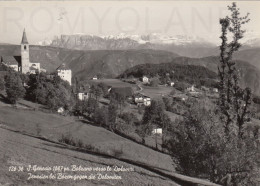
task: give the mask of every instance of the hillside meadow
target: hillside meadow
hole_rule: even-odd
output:
[[[142,168],[115,159],[79,152],[74,150],[65,145],[52,143],[11,131],[1,128],[0,129],[0,185],[41,185],[81,186],[86,185],[90,186],[95,185],[145,185],[144,183],[152,185],[164,185],[175,186],[179,185],[170,179],[166,178]],[[135,171],[127,172],[99,172],[95,171],[79,172],[66,172],[70,175],[79,175],[102,174],[108,173],[108,175],[116,175],[121,177],[123,179],[116,180],[106,179],[98,180],[97,178],[94,180],[68,180],[64,179],[62,180],[54,179],[56,180],[46,179],[28,179],[29,175],[25,170],[22,172],[14,172],[8,171],[10,166],[22,166],[26,168],[30,165],[34,165],[46,167],[47,166],[62,166],[69,167],[73,165],[85,167],[100,167],[100,168],[109,166],[113,168],[116,166],[120,167],[122,166],[126,168],[133,168]],[[38,171],[33,174],[44,174],[46,175],[51,173],[56,174],[52,171]]]
[[[25,109],[17,109],[6,106],[0,108],[0,123],[17,130],[25,132],[31,134],[43,136],[46,138],[58,141],[62,134],[67,135],[71,135],[74,139],[78,139],[82,141],[84,145],[90,145],[96,147],[98,150],[107,154],[113,155],[115,151],[122,151],[120,157],[140,162],[147,165],[161,169],[169,171],[174,171],[175,166],[172,163],[171,157],[162,153],[160,153],[151,149],[128,140],[105,129],[97,126],[91,125],[91,123],[87,123],[78,121],[73,117],[67,116],[61,116],[56,114],[48,113],[41,112],[41,111]]]

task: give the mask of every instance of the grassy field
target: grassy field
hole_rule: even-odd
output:
[[[0,185],[96,185],[172,185],[176,185],[175,180],[180,180],[191,183],[207,183],[202,185],[212,185],[212,183],[199,179],[187,177],[176,173],[174,164],[170,156],[153,150],[142,145],[136,143],[86,121],[80,121],[76,118],[71,116],[62,116],[57,114],[41,112],[37,109],[43,106],[21,100],[18,108],[14,108],[7,104],[0,101],[0,160],[1,164],[0,171]],[[30,164],[44,166],[52,166],[59,165],[63,166],[80,165],[86,167],[119,166],[130,167],[134,167],[134,172],[120,172],[116,174],[123,177],[122,180],[86,180],[82,181],[62,180],[27,180],[28,174],[25,172],[14,172],[7,171],[9,166],[16,165],[28,166]],[[80,140],[85,145],[93,146],[100,154],[106,154],[120,159],[109,158],[101,155],[78,152],[74,147],[55,143],[23,134],[23,133],[41,136],[53,141],[58,141],[62,135],[68,134],[76,140]],[[148,143],[154,143],[154,137],[150,137],[146,139]],[[13,132],[4,128],[9,128],[20,132]],[[160,144],[161,139],[157,138]]]
[[[172,87],[164,86],[154,87],[146,86],[142,86],[143,89],[142,92],[143,93],[148,96],[152,98],[156,98],[164,96],[170,94],[173,89]]]
[[[131,87],[135,89],[137,89],[137,85],[136,84],[132,84],[125,82],[122,81],[118,79],[100,79],[96,80],[92,80],[88,81],[91,83],[89,84],[96,83],[103,83],[109,86],[116,87]]]
[[[52,139],[57,141],[61,136],[63,134],[69,134],[75,139],[80,139],[84,144],[88,144],[93,146],[99,149],[101,151],[113,155],[115,151],[122,151],[120,157],[128,159],[133,160],[155,167],[172,171],[174,170],[174,166],[172,164],[171,157],[130,141],[107,130],[103,128],[91,125],[88,123],[77,121],[72,117],[66,116],[66,117],[55,114],[44,113],[39,111],[28,110],[22,109],[17,109],[9,107],[0,107],[0,122],[15,129],[29,133],[39,135],[45,136],[47,138]]]
[[[169,179],[139,167],[124,162],[109,158],[79,152],[67,147],[63,145],[56,144],[24,135],[0,128],[0,185],[42,185],[82,186],[85,185],[91,186],[92,185],[146,185],[177,185],[176,183]],[[115,166],[129,168],[133,168],[134,171],[128,172],[103,172],[99,171],[75,172],[70,171],[66,174],[73,175],[77,175],[104,174],[121,176],[122,179],[116,180],[97,180],[99,179],[91,180],[61,180],[53,179],[55,180],[47,179],[29,179],[29,173],[40,175],[43,174],[48,175],[51,173],[56,174],[52,171],[39,171],[35,172],[25,170],[30,165],[34,165],[47,167],[48,166],[62,166],[69,167],[73,165],[85,167],[105,167],[109,166],[113,168]],[[20,172],[16,171],[14,172],[8,171],[10,166],[24,166],[24,171]]]

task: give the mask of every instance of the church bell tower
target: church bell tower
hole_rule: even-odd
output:
[[[25,29],[24,28],[23,35],[21,43],[21,69],[22,73],[26,74],[27,73],[29,72],[30,63],[29,58],[29,45],[26,35]]]

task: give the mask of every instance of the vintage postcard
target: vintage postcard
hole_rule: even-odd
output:
[[[176,185],[187,186],[194,185],[260,186],[260,25],[260,1],[90,1],[0,1],[0,186],[55,185],[66,186],[77,185],[160,186]]]

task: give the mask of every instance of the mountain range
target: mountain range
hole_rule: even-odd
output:
[[[51,46],[64,48],[68,49],[85,50],[121,50],[144,49],[163,50],[171,52],[175,52],[183,56],[194,57],[202,57],[214,54],[215,51],[217,51],[217,47],[214,45],[200,38],[195,37],[178,35],[173,37],[174,36],[167,36],[159,34],[139,35],[129,35],[121,34],[114,36],[113,35],[107,36],[81,35],[80,34],[76,35],[62,35],[52,40]]]
[[[173,36],[169,36],[161,34],[156,34],[156,33],[144,35],[129,35],[122,33],[118,35],[100,36],[80,34],[70,35],[62,35],[59,37],[55,37],[52,41],[48,40],[39,43],[49,43],[51,46],[64,48],[68,49],[85,50],[121,50],[142,49],[146,49],[163,50],[171,52],[177,53],[182,56],[193,57],[198,58],[210,56],[219,54],[219,47],[215,44],[211,43],[205,39],[194,36],[179,35]],[[242,49],[251,49],[256,47],[260,47],[260,39],[250,39],[244,42]]]

